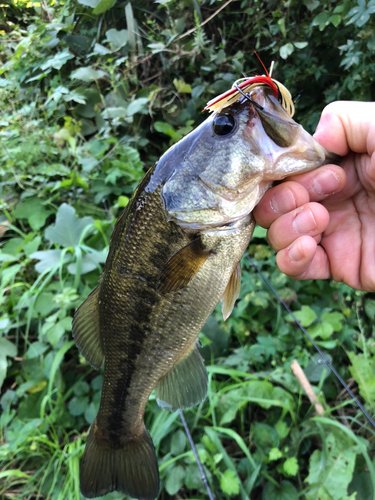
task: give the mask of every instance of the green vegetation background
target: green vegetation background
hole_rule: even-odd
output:
[[[40,3],[4,0],[0,6],[0,273],[0,497],[7,499],[79,499],[79,462],[89,427],[98,409],[102,375],[90,368],[74,346],[71,335],[71,314],[97,283],[107,252],[112,226],[144,172],[170,146],[205,118],[201,111],[208,99],[228,89],[237,78],[264,73],[252,50],[256,49],[267,66],[275,59],[274,76],[296,94],[302,89],[295,118],[312,132],[326,103],[336,100],[375,100],[375,0],[234,1],[196,0],[142,0],[126,2],[111,0],[44,0]],[[201,335],[210,381],[209,397],[201,406],[185,413],[216,499],[236,498],[258,500],[373,500],[375,490],[374,431],[319,359],[312,347],[251,266],[253,258],[340,373],[373,415],[375,407],[375,298],[330,281],[293,282],[277,271],[274,252],[265,243],[265,231],[257,229],[243,262],[242,294],[230,319],[223,324],[220,311],[214,313]],[[151,397],[145,417],[159,456],[162,485],[160,498],[206,498],[206,493],[177,413],[162,412]],[[317,417],[289,368],[293,359],[298,359],[326,411]],[[124,497],[115,492],[106,497],[112,500]]]

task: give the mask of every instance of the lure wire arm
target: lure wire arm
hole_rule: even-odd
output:
[[[239,93],[248,100],[257,108],[261,111],[263,111],[264,108],[253,100],[254,99],[251,99],[249,95],[244,93],[237,83],[234,83],[234,86]]]

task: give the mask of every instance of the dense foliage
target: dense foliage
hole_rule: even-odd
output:
[[[275,59],[274,76],[296,94],[303,89],[295,118],[312,132],[326,103],[337,99],[374,100],[375,0],[234,1],[225,3],[212,0],[143,0],[124,2],[113,0],[44,0],[40,3],[6,0],[0,5],[0,239],[0,389],[0,498],[80,499],[78,472],[88,428],[98,409],[102,375],[94,371],[79,354],[71,337],[71,318],[75,309],[96,285],[106,257],[112,226],[144,172],[165,150],[205,118],[201,111],[208,99],[229,88],[235,79],[264,72],[253,54],[254,47],[267,65]],[[241,297],[231,317],[224,324],[218,309],[200,335],[211,381],[207,400],[197,408],[185,413],[215,497],[260,500],[371,500],[375,495],[374,431],[321,361],[294,321],[285,312],[250,263],[254,260],[341,374],[373,414],[375,402],[374,298],[329,281],[293,282],[276,270],[274,252],[265,244],[265,230],[257,229],[244,261]],[[159,457],[162,482],[161,498],[206,498],[206,493],[177,413],[162,412],[152,396],[145,416]],[[317,417],[289,367],[297,358],[326,412]],[[114,500],[124,496],[115,492],[105,497]]]

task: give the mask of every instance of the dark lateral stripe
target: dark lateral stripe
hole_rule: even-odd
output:
[[[157,281],[156,276],[147,276],[146,269],[141,280],[132,280],[131,292],[127,291],[128,301],[124,311],[124,302],[116,303],[109,299],[105,307],[105,316],[110,314],[112,318],[126,318],[127,338],[121,338],[121,332],[115,336],[111,331],[111,338],[115,343],[119,375],[114,379],[108,380],[108,374],[105,369],[105,382],[110,382],[111,386],[110,390],[112,398],[116,401],[116,405],[107,422],[107,429],[114,440],[118,437],[122,425],[126,398],[130,396],[129,389],[137,369],[137,357],[143,352],[145,340],[152,330],[151,317],[154,310],[162,299],[156,290]],[[175,238],[173,224],[165,222],[159,193],[138,193],[138,199],[134,200],[135,204],[139,199],[142,203],[142,208],[128,215],[133,219],[126,229],[131,239],[130,232],[143,226],[144,218],[153,207],[158,209],[154,210],[153,215],[155,222],[155,229],[163,232],[166,238],[156,239],[147,248],[147,258],[152,264],[157,273],[164,265],[170,254],[170,237]],[[121,262],[117,264],[117,260],[111,264],[121,268]],[[103,280],[102,286],[109,286],[107,280]],[[102,328],[105,328],[106,317],[102,321]],[[110,295],[110,289],[107,289],[107,294]],[[147,207],[148,203],[151,203],[151,207]],[[113,364],[110,369],[113,371]],[[126,247],[121,250],[126,251]]]

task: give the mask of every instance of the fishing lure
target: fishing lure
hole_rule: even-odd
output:
[[[266,73],[266,76],[260,75],[248,78],[248,77],[240,79],[234,82],[231,89],[209,101],[207,105],[203,110],[215,111],[220,112],[221,110],[237,101],[242,96],[244,96],[250,100],[251,100],[247,94],[252,90],[260,86],[266,86],[270,87],[273,93],[290,117],[294,117],[295,109],[292,97],[290,93],[286,87],[275,79],[271,78],[272,69],[272,65],[269,73],[256,52],[254,51],[255,54],[261,63]],[[252,101],[254,105],[258,106],[260,105]]]

